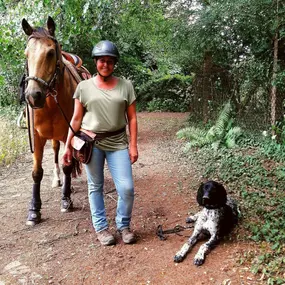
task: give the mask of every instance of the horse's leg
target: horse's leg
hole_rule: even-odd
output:
[[[35,147],[33,157],[33,168],[32,177],[34,182],[32,190],[32,199],[30,203],[27,221],[26,224],[29,225],[33,226],[41,221],[41,212],[40,214],[41,207],[40,188],[41,182],[43,175],[42,161],[44,148],[46,141],[47,140],[41,139],[35,132]]]
[[[56,140],[52,140],[52,145],[54,153],[54,160],[55,166],[53,171],[54,177],[53,175],[52,188],[53,188],[61,186],[60,176],[60,168],[58,162],[59,153],[60,147],[60,142]]]
[[[64,165],[63,166],[63,174],[64,172],[63,180],[62,193],[61,208],[61,212],[69,212],[73,209],[73,205],[72,201],[70,197],[71,193],[71,176],[73,168],[73,166],[72,164],[68,166]]]

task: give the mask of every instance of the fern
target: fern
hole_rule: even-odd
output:
[[[225,144],[228,148],[232,148],[236,146],[236,142],[239,137],[241,136],[242,132],[240,127],[232,127],[227,133],[225,137]]]
[[[206,136],[206,131],[193,127],[187,127],[178,131],[177,134],[176,134],[179,139],[183,139],[182,138],[192,141],[190,140],[198,140],[202,137]]]
[[[218,117],[214,126],[216,131],[216,135],[219,139],[220,138],[224,136],[224,134],[231,125],[232,124],[231,115],[232,110],[230,102],[227,102],[224,106]]]
[[[185,151],[189,151],[192,147],[202,147],[206,145],[210,145],[216,151],[221,145],[225,145],[228,149],[236,146],[237,139],[242,134],[241,128],[237,127],[233,127],[232,108],[230,102],[227,102],[219,114],[217,119],[214,125],[207,131],[200,129],[192,127],[191,126],[183,129],[177,132],[177,137],[186,139],[188,142],[185,147]]]
[[[215,150],[213,151],[217,151],[220,146],[222,141],[220,140],[216,140],[218,141],[214,141],[211,145],[211,147]]]

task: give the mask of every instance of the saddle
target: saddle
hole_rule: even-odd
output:
[[[62,59],[64,64],[69,70],[77,82],[78,83],[83,80],[85,80],[91,78],[91,73],[82,65],[82,61],[80,57],[71,53],[65,52],[66,51],[61,51],[62,55]]]
[[[78,68],[80,68],[82,65],[82,61],[80,57],[71,53],[67,53],[69,52],[62,51],[62,54],[64,58],[70,62],[75,66]]]

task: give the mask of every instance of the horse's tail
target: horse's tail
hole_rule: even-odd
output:
[[[82,172],[82,163],[77,160],[74,158],[72,158],[72,177],[75,178],[78,176],[81,176]]]

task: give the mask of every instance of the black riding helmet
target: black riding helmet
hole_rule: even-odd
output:
[[[115,65],[119,58],[119,53],[117,48],[115,44],[110,41],[106,40],[102,40],[104,41],[101,41],[97,44],[94,47],[92,51],[92,58],[95,59],[96,64],[97,64],[97,60],[99,57],[106,56],[110,56],[115,58]],[[107,78],[111,78],[112,74],[106,77],[99,73],[99,71],[97,71],[100,76],[106,81],[109,79]]]
[[[95,45],[92,51],[92,57],[93,59],[101,56],[108,56],[115,57],[117,62],[119,58],[119,53],[117,48],[115,44],[113,42],[106,40],[102,40],[104,41],[101,41]]]

